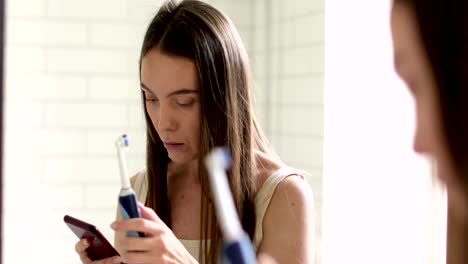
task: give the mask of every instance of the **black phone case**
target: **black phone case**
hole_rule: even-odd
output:
[[[64,216],[64,221],[78,238],[82,239],[85,238],[89,241],[90,245],[86,250],[89,258],[93,261],[115,256],[119,256],[118,252],[115,249],[102,234],[95,226],[80,220],[67,215]]]

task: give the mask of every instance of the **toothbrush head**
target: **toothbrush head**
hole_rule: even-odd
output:
[[[123,145],[127,147],[128,147],[128,138],[126,134],[123,134],[122,137],[123,141]]]
[[[224,170],[227,170],[231,165],[232,159],[231,161],[231,156],[227,148],[223,147],[218,147],[214,149],[206,156],[205,163],[208,168],[220,168]]]
[[[124,135],[119,136],[116,141],[115,143],[116,147],[120,148],[124,147],[128,147],[129,143],[129,140],[126,134],[122,134]]]

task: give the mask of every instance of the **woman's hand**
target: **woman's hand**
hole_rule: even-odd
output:
[[[264,254],[260,254],[258,257],[257,262],[257,264],[277,264],[277,263],[273,258],[268,255]]]
[[[141,218],[136,218],[124,220],[119,220],[112,223],[111,228],[118,232],[135,231],[145,233],[146,237],[123,237],[119,242],[121,254],[123,262],[130,264],[135,263],[143,263],[147,264],[156,263],[179,263],[183,264],[190,263],[198,263],[190,254],[172,232],[151,208],[146,207],[142,204],[138,203],[141,213]]]
[[[89,247],[89,243],[86,239],[82,239],[76,243],[75,248],[76,251],[79,255],[82,263],[85,264],[119,264],[122,262],[121,258],[117,256],[99,260],[95,261],[91,261],[88,257],[88,256],[85,250]]]

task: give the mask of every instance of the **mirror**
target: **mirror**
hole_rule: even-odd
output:
[[[116,212],[116,199],[120,186],[114,140],[123,132],[130,136],[129,171],[131,175],[143,168],[145,160],[145,132],[138,76],[138,57],[144,32],[149,21],[160,5],[162,1],[136,0],[8,0],[7,4],[6,65],[5,205],[4,263],[14,263],[20,255],[23,263],[77,263],[77,257],[73,249],[76,239],[61,220],[66,213],[95,224],[112,242],[113,233],[109,226]],[[323,92],[324,66],[324,0],[296,0],[290,1],[272,0],[208,0],[231,17],[245,42],[251,61],[256,114],[276,151],[288,165],[304,170],[315,195],[317,230],[317,263],[321,263],[320,251],[322,199]]]

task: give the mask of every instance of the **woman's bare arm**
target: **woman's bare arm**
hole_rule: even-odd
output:
[[[313,263],[314,255],[313,251],[314,233],[315,229],[314,222],[313,195],[309,186],[305,180],[298,176],[289,176],[279,184],[273,195],[263,220],[263,237],[259,249],[259,253],[265,253],[271,256],[280,264],[307,263]]]

